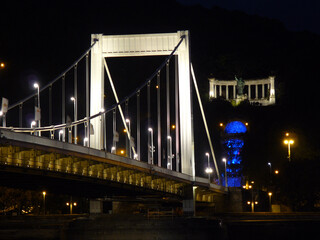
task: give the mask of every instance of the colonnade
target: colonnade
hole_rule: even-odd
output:
[[[258,102],[262,104],[262,105],[266,105],[275,104],[275,88],[274,84],[275,78],[272,76],[264,79],[244,80],[244,91],[242,96],[239,95],[237,91],[237,80],[220,80],[213,78],[209,78],[209,97],[210,99],[214,98],[223,97],[227,100],[247,99],[251,102]]]

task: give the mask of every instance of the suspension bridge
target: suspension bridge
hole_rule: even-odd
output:
[[[219,171],[215,157],[190,57],[189,31],[179,31],[174,33],[127,35],[113,35],[91,34],[91,47],[81,55],[73,64],[45,86],[41,86],[40,82],[34,83],[35,93],[11,105],[9,104],[10,98],[2,98],[2,126],[0,130],[0,157],[1,171],[23,172],[33,176],[45,172],[47,176],[86,181],[132,192],[141,192],[161,196],[171,196],[182,200],[184,212],[193,214],[196,202],[207,202],[212,203],[229,192],[221,183]],[[137,85],[126,97],[118,98],[122,89],[117,89],[108,62],[110,58],[137,57],[144,56],[163,56],[163,61],[147,79]],[[209,176],[213,169],[213,178],[197,177],[195,171],[194,135],[192,102],[192,83],[196,92],[213,161],[213,166],[208,162],[207,168]],[[23,122],[25,111],[34,111],[34,116],[27,124]],[[73,102],[73,117],[69,116],[66,110],[66,101]],[[14,117],[20,122],[10,123],[6,118],[12,114],[19,115]],[[106,96],[106,87],[112,90],[113,96]],[[73,92],[71,99],[66,99],[66,92]],[[45,98],[49,100],[45,103],[39,101]],[[56,102],[61,96],[60,107]],[[82,98],[80,92],[86,92]],[[85,89],[80,89],[81,84]],[[44,117],[45,111],[48,116]]]

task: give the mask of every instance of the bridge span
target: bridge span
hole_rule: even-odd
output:
[[[145,162],[121,156],[104,151],[82,146],[22,133],[18,133],[8,130],[0,129],[0,156],[1,172],[17,172],[21,171],[25,174],[34,175],[45,174],[44,176],[76,181],[83,181],[121,190],[122,194],[127,191],[128,193],[145,194],[164,197],[168,196],[183,202],[192,200],[198,202],[215,203],[215,198],[228,193],[227,188],[209,182],[207,178],[195,177],[168,169],[149,164]],[[184,210],[188,212],[187,202]]]

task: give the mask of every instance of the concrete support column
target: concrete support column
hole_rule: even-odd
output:
[[[255,99],[258,99],[258,85],[255,85]]]
[[[91,214],[102,214],[103,212],[103,201],[98,199],[90,199],[89,206],[90,215]]]
[[[222,94],[222,85],[219,85],[219,95],[221,98]]]
[[[248,100],[251,100],[251,86],[252,85],[248,84]]]
[[[265,97],[265,84],[262,84],[262,99],[266,98]]]
[[[183,214],[189,216],[195,216],[196,214],[195,199],[196,201],[195,191],[197,187],[191,186],[186,186],[184,190],[185,192],[185,196],[183,200]]]
[[[233,85],[233,99],[236,99],[236,85]]]

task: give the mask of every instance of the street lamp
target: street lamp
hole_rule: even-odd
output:
[[[73,101],[74,109],[74,120],[76,123],[77,119],[77,102],[75,97],[71,97],[70,100]],[[74,128],[74,143],[77,144],[77,125],[75,125]]]
[[[3,62],[0,63],[0,68],[3,69],[5,68],[5,63]]]
[[[36,126],[36,122],[34,121],[32,121],[31,124],[31,129],[32,129]],[[29,133],[32,135],[32,132]]]
[[[222,160],[225,164],[225,187],[228,187],[227,174],[227,162],[226,158],[223,158]]]
[[[210,175],[213,171],[211,167],[210,166],[210,154],[208,153],[204,154],[206,155],[208,160],[207,167],[205,170],[205,171],[208,175],[208,180],[210,184]]]
[[[154,164],[153,154],[154,152],[153,137],[153,130],[152,128],[148,128],[148,130],[150,133],[150,141],[151,139],[150,143],[149,150],[151,154],[150,161],[151,164]]]
[[[130,139],[128,140],[128,136],[126,139],[126,146],[128,142],[129,141],[129,149],[125,149],[128,151],[129,151],[129,155],[130,159],[132,157],[131,150],[131,124],[130,119],[126,118],[128,119],[125,120],[128,126],[128,135]]]
[[[86,146],[88,141],[88,138],[86,136],[83,140],[83,146]]]
[[[39,112],[40,110],[40,115],[37,117],[39,118],[38,121],[38,126],[40,129],[41,125],[41,115],[40,100],[40,88],[38,83],[34,83],[33,87],[34,85],[34,88],[38,89],[37,90],[37,95],[38,101],[37,105]],[[41,131],[39,131],[38,136],[41,136]]]
[[[269,199],[270,213],[272,210],[272,204],[271,206],[272,201],[271,203],[272,192],[268,192]]]
[[[169,145],[168,159],[167,168],[171,170],[172,170],[172,156],[173,158],[172,153],[172,140],[171,136],[167,136],[168,141]]]
[[[288,157],[290,163],[291,160],[291,151],[290,146],[295,142],[291,139],[286,139],[285,141],[284,139],[284,144],[288,145]]]
[[[44,216],[46,213],[46,200],[45,202],[46,198],[46,191],[44,191],[42,192],[43,196],[43,200],[44,212]]]
[[[61,141],[61,136],[62,136],[64,131],[61,129],[59,132],[59,141]]]

